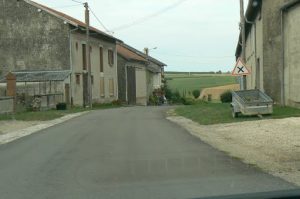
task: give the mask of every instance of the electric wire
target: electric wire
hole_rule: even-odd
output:
[[[130,23],[122,25],[112,29],[114,32],[117,31],[129,28],[133,26],[137,25],[160,15],[163,14],[169,10],[176,8],[178,6],[188,0],[180,0],[176,2],[152,14],[145,16]]]

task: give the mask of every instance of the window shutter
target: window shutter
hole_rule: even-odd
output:
[[[105,88],[104,81],[104,77],[101,77],[100,80],[100,95],[101,97],[105,97]]]
[[[108,53],[109,65],[112,66],[113,66],[114,62],[114,52],[111,50],[109,50]]]
[[[110,96],[114,96],[114,81],[112,77],[110,80],[109,78],[109,92]]]
[[[83,65],[83,70],[86,70],[87,66],[86,68],[86,60],[87,62],[86,57],[86,45],[84,44],[82,44],[82,59],[83,63],[82,67]]]
[[[100,72],[104,72],[103,61],[103,48],[101,47],[99,48],[100,56]]]

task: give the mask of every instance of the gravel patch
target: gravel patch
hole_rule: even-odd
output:
[[[90,111],[86,111],[84,112],[77,113],[71,114],[69,114],[60,118],[48,121],[40,122],[10,121],[1,121],[0,126],[0,145],[8,143],[21,138],[25,136],[32,135],[30,134],[36,133],[42,130],[50,127],[64,122],[87,113]]]
[[[203,141],[222,151],[223,151],[234,157],[241,159],[245,163],[257,166],[263,170],[271,174],[282,178],[290,182],[300,186],[300,118],[273,119],[235,123],[228,124],[208,125],[201,125],[189,119],[179,116],[173,116],[169,114],[169,120],[178,124],[189,131],[193,135],[198,137]]]
[[[43,122],[35,121],[21,121],[11,120],[9,121],[0,121],[0,135],[6,134],[8,133],[22,129],[27,128],[31,126],[37,125],[42,123]]]

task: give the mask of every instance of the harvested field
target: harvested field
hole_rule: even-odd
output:
[[[199,98],[203,100],[208,100],[209,98],[213,101],[220,101],[220,95],[227,91],[235,91],[240,90],[240,85],[238,84],[232,84],[230,85],[220,86],[216,87],[208,88],[203,89]]]

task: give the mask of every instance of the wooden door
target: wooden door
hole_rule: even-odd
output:
[[[65,84],[65,102],[68,104],[70,104],[70,84]]]
[[[128,67],[127,70],[127,95],[128,103],[132,105],[136,104],[136,79],[135,68],[133,67]]]

